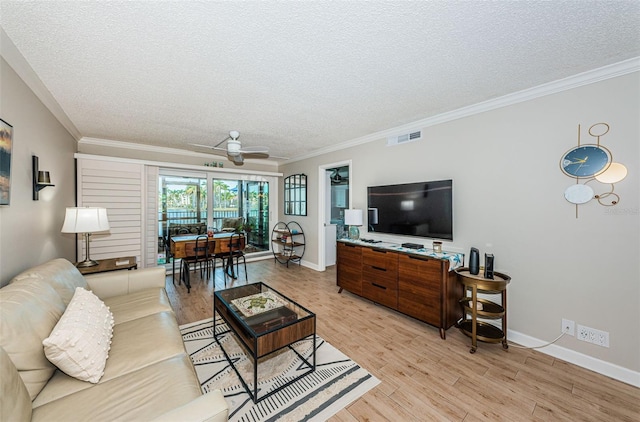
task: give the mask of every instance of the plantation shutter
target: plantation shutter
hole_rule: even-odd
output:
[[[152,267],[157,266],[157,262],[159,243],[159,226],[158,222],[159,190],[158,186],[159,180],[159,168],[154,166],[145,166],[146,176],[146,218],[145,259],[146,267]]]
[[[107,209],[110,228],[108,232],[92,234],[90,247],[92,259],[99,259],[135,256],[140,267],[144,267],[147,256],[143,252],[144,227],[146,222],[144,218],[146,205],[145,200],[145,165],[135,163],[126,163],[115,161],[78,158],[78,206],[103,207]],[[84,259],[85,251],[83,236],[78,236],[78,249],[81,253],[80,259]]]

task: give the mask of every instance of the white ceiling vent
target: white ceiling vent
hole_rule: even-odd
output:
[[[395,136],[387,137],[387,146],[399,145],[400,144],[417,141],[422,139],[421,131],[420,130],[408,133]]]

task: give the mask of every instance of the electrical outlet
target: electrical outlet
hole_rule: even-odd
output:
[[[562,319],[562,332],[567,334],[571,336],[575,336],[575,324],[574,320]]]
[[[604,347],[609,347],[609,333],[607,332],[584,326],[578,324],[577,331],[577,336],[578,340],[584,341],[598,345]]]

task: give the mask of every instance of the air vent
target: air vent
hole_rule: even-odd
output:
[[[396,136],[392,136],[387,138],[387,146],[391,146],[416,141],[422,138],[420,130]]]

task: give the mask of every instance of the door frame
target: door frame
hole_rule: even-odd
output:
[[[352,178],[353,174],[352,167],[352,159],[321,165],[318,168],[318,231],[318,271],[326,271],[326,262],[325,245],[326,241],[325,236],[326,201],[331,201],[331,197],[327,198],[326,192],[327,182],[326,171],[332,168],[348,166],[349,170],[349,177],[348,182],[349,192],[348,199],[349,207],[351,207],[352,201]]]

